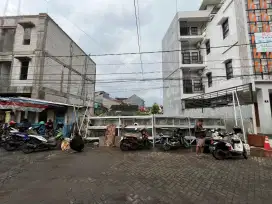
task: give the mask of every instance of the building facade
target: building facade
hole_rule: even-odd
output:
[[[272,76],[270,75],[272,66],[272,50],[260,50],[258,47],[256,36],[267,36],[271,35],[270,30],[272,27],[272,6],[271,1],[265,0],[203,0],[199,10],[195,11],[181,12],[176,14],[162,42],[162,46],[163,50],[181,50],[179,51],[163,53],[162,59],[163,63],[162,68],[163,73],[164,95],[164,114],[171,115],[200,116],[206,117],[217,116],[229,118],[234,118],[234,109],[230,105],[232,101],[229,97],[234,90],[237,94],[242,105],[241,109],[244,119],[251,120],[253,132],[272,133],[272,127],[271,104]],[[221,103],[220,107],[213,108],[216,100],[216,104]],[[195,106],[192,110],[190,106]],[[209,97],[211,100],[207,102]]]
[[[79,105],[89,105],[93,107],[95,89],[96,69],[96,64],[56,23],[51,17],[42,13],[38,15],[18,16],[9,16],[0,18],[0,90],[0,96],[21,96],[28,97],[50,101]]]

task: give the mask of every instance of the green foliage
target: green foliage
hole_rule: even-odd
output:
[[[160,108],[158,104],[156,103],[154,103],[151,109],[151,113],[154,114],[159,114]]]

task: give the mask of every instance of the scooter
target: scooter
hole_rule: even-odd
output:
[[[239,127],[234,127],[233,129],[234,133],[231,133],[226,136],[222,141],[218,141],[214,146],[214,150],[212,152],[213,157],[216,159],[221,160],[229,158],[238,157],[242,157],[242,156],[246,159],[247,159],[249,154],[250,154],[250,149],[249,145],[244,143],[241,139],[240,136],[242,133],[242,129]]]
[[[218,142],[223,140],[224,136],[224,135],[221,131],[221,129],[212,129],[211,132],[212,134],[211,135],[209,147],[209,152],[212,153],[215,149],[215,147]]]
[[[31,153],[37,150],[54,149],[59,146],[60,146],[61,141],[63,140],[63,136],[62,133],[58,133],[57,136],[53,137],[51,137],[48,139],[45,138],[45,137],[37,135],[28,135],[28,138],[25,139],[25,142],[23,146],[22,147],[22,151],[27,154],[30,153]]]
[[[28,136],[28,134],[24,132],[19,130],[12,127],[6,127],[3,134],[1,138],[1,144],[3,148],[7,151],[12,151],[20,149],[24,143],[25,140]]]
[[[161,135],[160,145],[161,143],[162,145],[163,150],[168,151],[171,149],[174,149],[182,147],[189,148],[191,147],[190,142],[188,142],[185,138],[185,137],[182,133],[181,129],[176,129],[173,134],[174,135],[170,136]]]
[[[123,151],[133,150],[144,149],[149,149],[152,147],[152,143],[149,141],[148,136],[146,132],[146,129],[140,129],[140,131],[137,127],[135,128],[136,134],[128,135],[128,134],[121,137],[120,145],[120,149]],[[136,124],[133,125],[137,126]]]

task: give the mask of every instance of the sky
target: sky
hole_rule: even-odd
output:
[[[48,13],[57,23],[86,53],[96,55],[96,54],[115,53],[138,52],[138,42],[134,6],[134,0],[80,0],[76,1],[68,0],[21,0],[21,5],[19,11],[20,15],[29,14]],[[161,104],[163,95],[162,90],[162,80],[149,80],[141,81],[143,78],[148,79],[153,78],[157,79],[162,77],[161,72],[161,54],[142,54],[143,67],[141,69],[140,59],[140,55],[102,56],[91,58],[97,63],[97,76],[96,91],[106,91],[113,97],[128,97],[134,94],[138,95],[145,100],[147,106],[151,105],[155,102]],[[141,52],[161,50],[161,42],[177,10],[184,11],[197,10],[202,0],[190,0],[188,4],[188,0],[138,0],[139,8],[140,42]],[[8,8],[5,15],[18,15],[18,10],[19,0],[9,0]],[[5,0],[0,0],[0,7],[3,15]],[[121,79],[127,80],[126,82],[112,83],[115,80]]]

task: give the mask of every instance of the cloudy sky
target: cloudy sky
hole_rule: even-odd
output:
[[[76,42],[83,48],[86,53],[94,54],[113,53],[138,52],[137,35],[135,20],[133,0],[80,0],[76,1],[70,0],[21,0],[21,5],[20,14],[34,14],[47,12],[61,27],[64,31],[68,33],[72,38]],[[97,90],[103,90],[108,92],[114,97],[128,97],[134,93],[141,97],[145,100],[147,105],[151,105],[155,102],[162,103],[162,83],[160,80],[144,81],[140,81],[143,77],[141,72],[141,68],[139,55],[124,55],[120,56],[110,56],[92,57],[97,64]],[[141,41],[141,51],[154,51],[161,50],[161,41],[169,25],[175,14],[177,7],[179,11],[185,11],[198,9],[200,4],[200,0],[190,0],[188,4],[187,0],[177,0],[138,0],[139,4],[140,31]],[[142,54],[144,78],[161,78],[161,54]],[[19,0],[9,0],[8,9],[6,15],[16,15],[18,12],[18,4]],[[135,80],[123,83],[111,83],[115,80],[122,79],[133,79]],[[0,8],[4,9],[4,4],[6,0],[0,0]]]

